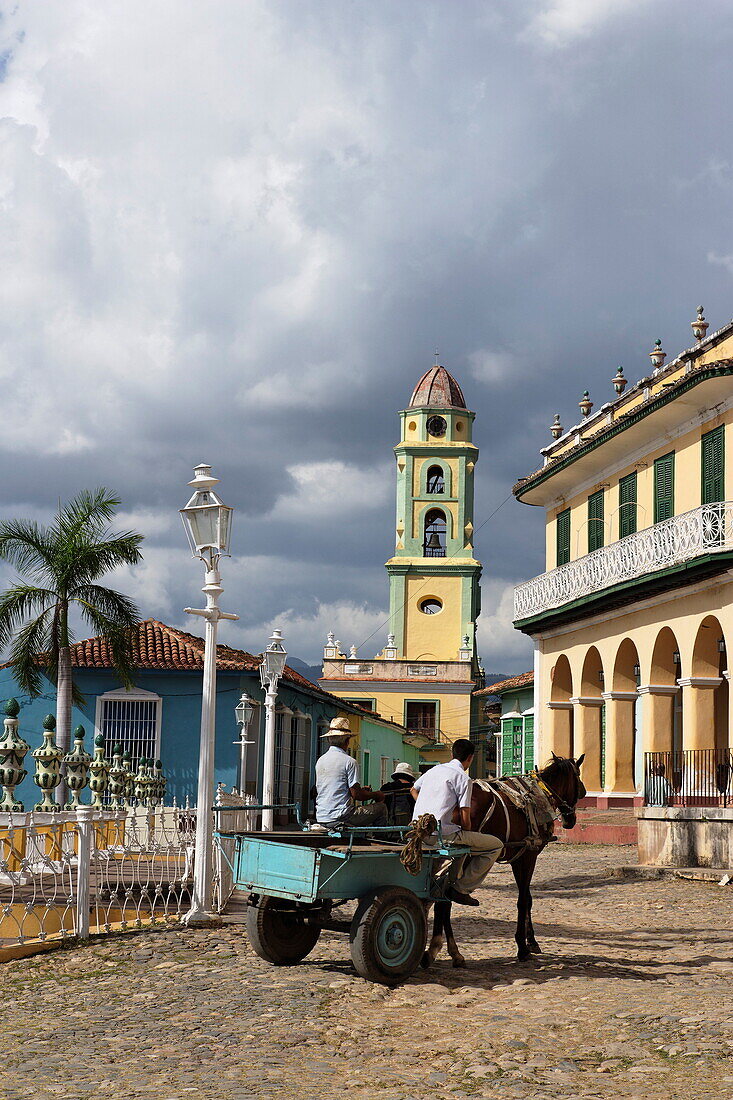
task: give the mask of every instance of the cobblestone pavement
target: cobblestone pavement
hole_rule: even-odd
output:
[[[633,861],[633,850],[554,844],[540,859],[536,878],[535,927],[545,953],[526,965],[513,961],[514,887],[507,870],[493,871],[478,910],[461,910],[454,925],[469,968],[454,971],[446,958],[396,991],[370,985],[352,974],[345,937],[326,933],[304,965],[275,969],[254,956],[240,927],[232,924],[217,930],[136,933],[6,964],[1,968],[3,1011],[0,1100],[103,1097],[107,1100],[291,1100],[330,1100],[343,1097],[425,1100],[429,1097],[574,1098],[733,1098],[733,887],[677,880],[637,881],[610,876],[609,867]]]

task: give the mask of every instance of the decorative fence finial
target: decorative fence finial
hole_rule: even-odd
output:
[[[20,784],[27,775],[27,771],[23,766],[24,758],[30,747],[18,734],[18,716],[20,707],[16,699],[9,699],[5,705],[4,731],[0,743],[0,785],[3,790],[3,796],[0,802],[0,811],[11,812],[22,812],[25,806],[15,798],[15,787]]]
[[[164,803],[167,780],[162,771],[162,761],[159,759],[155,761],[155,770],[154,781],[155,779],[154,796],[155,804],[163,805]]]
[[[110,763],[104,755],[104,735],[100,733],[95,736],[95,746],[94,755],[89,768],[90,773],[89,788],[93,795],[91,805],[97,809],[104,809],[103,796],[108,787],[110,768]]]
[[[134,797],[134,790],[135,782],[132,767],[132,757],[129,749],[123,753],[122,761],[125,778],[124,801],[127,806],[131,808]]]
[[[66,766],[66,783],[72,795],[64,808],[67,810],[76,810],[81,804],[79,798],[80,793],[86,785],[89,768],[92,758],[83,748],[85,731],[83,726],[79,725],[74,729],[74,749],[63,757],[63,761]]]
[[[51,713],[43,719],[43,744],[36,749],[31,754],[35,761],[35,769],[34,782],[39,788],[43,794],[43,800],[34,806],[34,810],[44,812],[58,812],[61,808],[56,801],[54,792],[61,780],[61,763],[63,756],[63,752],[55,742],[56,719]]]
[[[109,770],[108,781],[108,788],[110,795],[110,807],[116,810],[124,809],[124,800],[128,773],[123,764],[122,748],[121,744],[115,744],[113,748],[112,764]]]

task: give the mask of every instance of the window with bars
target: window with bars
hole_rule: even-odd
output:
[[[671,518],[674,514],[674,451],[662,456],[654,461],[654,519],[655,523]]]
[[[637,532],[637,473],[633,472],[619,479],[619,535],[620,539]]]
[[[275,803],[279,805],[291,805],[296,802],[300,802],[302,808],[308,804],[308,770],[310,755],[310,722],[306,715],[284,709],[276,710],[275,719],[275,748],[276,752]],[[283,811],[277,815],[279,823],[288,823],[289,811]],[[322,752],[328,748],[328,742],[324,739],[318,747]]]
[[[601,489],[590,495],[588,499],[588,553],[603,547],[605,526],[604,517],[604,491]]]
[[[567,564],[570,560],[570,508],[558,513],[556,521],[556,566]]]
[[[133,769],[137,770],[140,759],[157,759],[160,753],[159,733],[162,700],[157,695],[109,697],[101,696],[98,700],[97,727],[104,737],[107,756],[111,755],[115,745],[121,745],[123,752],[130,751]]]
[[[725,500],[724,473],[724,426],[720,426],[702,435],[701,446],[702,479],[701,496],[701,504],[709,504]]]

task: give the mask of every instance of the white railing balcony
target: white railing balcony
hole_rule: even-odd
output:
[[[733,550],[733,502],[721,502],[701,506],[637,532],[519,585],[514,589],[514,621],[521,621],[621,583],[661,571],[705,555]]]

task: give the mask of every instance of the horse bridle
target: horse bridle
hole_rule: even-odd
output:
[[[570,804],[564,800],[540,777],[539,773],[535,772],[535,776],[539,787],[548,797],[553,805],[562,816],[568,816],[575,812],[575,805]],[[575,779],[579,778],[577,771]]]

